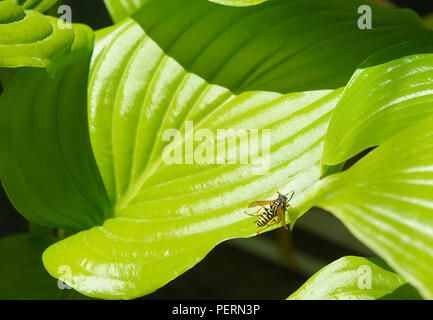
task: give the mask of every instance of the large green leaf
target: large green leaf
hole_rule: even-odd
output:
[[[422,295],[429,299],[433,299],[433,272],[431,268],[433,261],[433,145],[433,115],[430,116],[395,135],[365,157],[348,170],[325,178],[314,187],[308,198],[312,204],[320,206],[332,212],[361,240],[387,261],[389,265],[419,290]]]
[[[383,60],[395,56],[395,60],[374,66],[368,66],[361,68],[356,72],[346,88],[343,96],[336,108],[332,118],[326,139],[323,161],[323,165],[333,165],[338,164],[366,149],[380,144],[396,133],[404,129],[433,112],[433,54],[413,54],[417,52],[433,52],[433,41],[429,39],[423,39],[419,41],[411,41],[378,53],[367,61],[366,65],[374,65]]]
[[[13,2],[28,10],[29,9],[36,10],[40,12],[44,12],[51,8],[57,1],[58,0],[4,0],[7,1]]]
[[[68,290],[66,286],[61,282],[59,286],[58,280],[51,277],[45,270],[42,264],[41,257],[43,250],[53,241],[48,238],[42,238],[31,235],[21,234],[0,239],[0,255],[2,263],[0,265],[0,273],[2,280],[0,283],[0,299],[3,300],[40,300],[75,299],[80,298],[78,294],[72,290]]]
[[[377,50],[408,40],[430,31],[426,29],[422,22],[413,12],[373,6],[374,18],[374,27],[370,30],[362,30],[358,28],[358,8],[366,2],[356,0],[352,1],[340,0],[325,1],[319,0],[271,0],[255,6],[245,7],[229,7],[202,0],[148,0],[133,16],[149,36],[171,56],[181,63],[185,69],[200,76],[210,83],[218,84],[237,92],[252,90],[278,91],[282,93],[321,89],[334,89],[344,86],[360,63]]]
[[[14,68],[26,66],[46,68],[48,71],[53,73],[81,57],[88,55],[93,45],[93,32],[89,27],[77,24],[69,25],[71,28],[65,28],[59,25],[59,20],[49,16],[45,16],[36,11],[30,10],[25,11],[18,5],[10,1],[0,1],[0,67]]]
[[[112,215],[112,209],[101,180],[90,148],[87,118],[87,83],[89,63],[90,58],[86,58],[58,72],[55,78],[50,77],[44,69],[35,69],[25,68],[18,71],[10,81],[5,91],[0,97],[0,178],[9,198],[19,212],[30,221],[46,226],[79,229],[88,228],[99,224]]]
[[[276,188],[284,191],[297,190],[293,204],[302,202],[304,193],[319,179],[323,137],[326,132],[330,113],[338,100],[341,90],[330,90],[283,95],[269,92],[247,92],[236,94],[225,88],[210,84],[201,78],[184,70],[180,64],[171,58],[132,20],[126,20],[98,41],[93,61],[89,91],[91,140],[96,159],[111,200],[114,204],[114,219],[109,219],[101,226],[77,234],[55,244],[46,250],[43,257],[44,264],[51,275],[58,277],[58,268],[62,265],[70,266],[72,271],[72,287],[87,295],[100,298],[135,298],[154,291],[197,263],[217,244],[229,238],[254,235],[256,231],[255,219],[242,213],[250,201],[275,197]],[[172,128],[184,130],[186,121],[193,121],[195,130],[206,128],[215,135],[217,129],[271,129],[270,170],[266,175],[254,175],[257,157],[251,157],[249,164],[166,164],[162,159],[162,153],[167,144],[162,139],[165,130]],[[260,156],[265,146],[253,141],[250,148],[257,148]],[[239,148],[239,142],[227,150]],[[184,134],[180,145],[186,144]],[[195,142],[195,148],[203,144]]]
[[[296,191],[291,215],[302,215],[311,203],[303,201],[305,194],[319,179],[323,140],[332,111],[339,99],[342,90],[322,90],[288,94],[274,93],[311,89],[334,89],[344,84],[358,64],[374,51],[426,31],[417,17],[409,12],[374,8],[377,24],[373,30],[358,30],[357,2],[335,1],[272,1],[247,8],[227,7],[200,0],[149,0],[134,17],[142,26],[129,19],[114,27],[101,31],[92,64],[89,90],[91,143],[108,197],[102,189],[97,168],[93,165],[85,123],[83,93],[86,65],[75,65],[59,72],[55,79],[47,79],[45,73],[25,70],[10,82],[0,102],[2,126],[7,138],[7,164],[2,172],[8,194],[18,209],[27,217],[43,224],[83,229],[94,226],[53,245],[44,252],[43,262],[50,274],[59,278],[62,265],[71,268],[71,286],[86,295],[102,298],[134,298],[152,292],[196,264],[217,244],[229,238],[255,235],[255,219],[244,215],[243,210],[250,201],[273,198],[275,189]],[[167,129],[185,129],[187,121],[193,121],[196,129],[208,129],[213,134],[219,129],[271,129],[270,171],[263,175],[253,175],[258,156],[251,156],[249,164],[210,164],[168,165],[162,159],[163,150],[169,145],[162,139]],[[23,94],[18,84],[27,82],[38,83]],[[190,147],[184,135],[175,146]],[[260,152],[267,144],[253,143],[252,147]],[[245,147],[238,142],[231,150]],[[12,109],[15,98],[19,107]],[[181,158],[186,161],[193,152]],[[196,141],[194,147],[204,146]]]
[[[312,277],[300,288],[287,299],[290,300],[373,300],[377,299],[396,300],[403,300],[422,299],[417,291],[406,282],[403,277],[392,271],[381,259],[375,258],[367,258],[348,256],[340,259],[330,264],[319,271]]]

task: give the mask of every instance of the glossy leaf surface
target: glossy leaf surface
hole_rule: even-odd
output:
[[[420,292],[425,298],[433,299],[432,271],[430,266],[433,262],[433,212],[432,208],[433,154],[433,115],[398,133],[374,150],[348,170],[325,178],[316,185],[309,196],[314,204],[333,212],[357,237],[371,248]]]
[[[295,204],[301,202],[305,191],[319,178],[323,136],[326,131],[330,113],[338,100],[341,90],[310,92],[284,95],[268,92],[245,92],[237,95],[223,87],[210,84],[197,76],[186,71],[151,40],[135,22],[128,20],[98,41],[89,88],[91,141],[97,162],[110,198],[114,205],[114,218],[106,221],[103,225],[77,234],[51,246],[44,254],[44,265],[54,277],[60,264],[72,267],[74,288],[87,295],[102,298],[134,298],[152,292],[191,267],[199,261],[217,244],[229,238],[254,235],[256,231],[255,219],[244,214],[243,210],[254,200],[274,198],[276,188],[285,191],[296,190]],[[167,164],[162,156],[169,142],[162,139],[166,130],[179,129],[183,136],[179,142],[185,151],[188,134],[183,134],[188,120],[193,123],[195,130],[206,129],[214,136],[213,147],[222,142],[216,138],[218,129],[257,129],[261,140],[264,128],[270,130],[270,156],[269,171],[264,174],[256,174],[258,156],[251,156],[248,164],[221,164],[197,162],[186,164],[191,153],[183,152],[182,164]],[[249,145],[261,155],[266,145],[250,139]],[[241,147],[239,143],[227,148],[227,153]],[[199,140],[194,143],[194,153],[201,144]]]
[[[375,300],[379,299],[386,300],[401,300],[422,299],[417,291],[406,282],[401,276],[394,272],[381,259],[375,258],[366,258],[351,256],[346,256],[328,265],[319,271],[314,275],[300,288],[287,299],[290,300]]]
[[[375,66],[362,68],[357,71],[346,88],[344,94],[333,115],[327,136],[323,160],[323,164],[332,165],[340,163],[368,148],[379,145],[395,134],[419,120],[424,118],[433,112],[433,41],[427,41],[409,42],[393,48],[385,50],[369,59],[374,62],[393,55],[398,56],[394,60]],[[432,54],[413,54],[413,52],[432,52]]]
[[[79,58],[87,55],[93,46],[93,33],[91,29],[85,25],[75,24],[66,25],[55,18],[43,15],[37,11],[31,10],[24,10],[18,5],[11,1],[0,1],[0,67],[7,68],[14,68],[27,66],[44,68],[53,73],[57,70],[62,68]]]

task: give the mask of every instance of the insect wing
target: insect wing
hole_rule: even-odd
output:
[[[264,201],[255,201],[249,204],[249,208],[253,207],[262,206],[266,205],[271,204],[275,201],[272,200],[268,200]]]

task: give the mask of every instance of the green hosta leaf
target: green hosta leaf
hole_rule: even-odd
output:
[[[290,300],[373,300],[377,299],[396,300],[403,300],[422,299],[418,292],[405,281],[403,277],[392,271],[381,259],[375,258],[367,258],[348,256],[340,259],[330,264],[319,271],[312,277],[300,288],[287,299]]]
[[[210,84],[201,78],[185,71],[180,64],[170,57],[131,20],[127,20],[100,39],[95,52],[89,89],[91,140],[96,159],[107,190],[114,207],[114,218],[108,220],[101,226],[77,234],[55,244],[46,250],[43,257],[44,264],[51,275],[58,277],[58,266],[67,265],[72,269],[72,287],[87,295],[100,298],[134,298],[150,293],[190,268],[199,261],[215,246],[226,239],[254,235],[256,231],[255,218],[245,215],[243,211],[251,201],[275,197],[275,189],[283,191],[297,190],[292,204],[302,203],[304,192],[319,179],[323,137],[326,131],[330,115],[342,90],[330,90],[283,95],[276,93],[255,91],[236,94],[226,88]],[[263,175],[255,174],[257,157],[251,156],[248,164],[217,164],[196,162],[192,164],[166,164],[162,155],[169,142],[162,141],[167,129],[184,130],[187,121],[192,121],[196,132],[200,129],[208,129],[214,136],[218,129],[257,129],[261,140],[263,129],[270,129],[270,171]],[[250,148],[256,148],[261,156],[266,146],[252,140]],[[188,136],[184,134],[178,145],[186,149],[185,142]],[[228,151],[240,148],[240,141]],[[194,150],[203,145],[195,141]],[[186,163],[187,157],[185,151],[182,160]]]
[[[341,90],[323,90],[285,95],[274,93],[308,89],[336,88],[344,84],[356,66],[373,51],[426,32],[419,19],[411,13],[374,8],[378,23],[373,30],[358,30],[357,2],[335,1],[272,1],[248,8],[231,8],[200,0],[149,0],[135,16],[144,29],[130,19],[117,26],[101,31],[93,61],[89,89],[91,143],[108,197],[104,193],[99,182],[98,171],[92,163],[84,124],[82,92],[85,85],[83,67],[74,66],[62,71],[49,84],[44,73],[30,72],[31,82],[40,84],[21,97],[18,83],[26,80],[25,75],[13,79],[2,98],[8,107],[2,119],[8,141],[6,158],[16,180],[5,170],[6,189],[17,208],[40,223],[73,228],[94,227],[54,244],[44,252],[43,262],[50,274],[59,278],[61,267],[68,267],[72,271],[70,284],[80,292],[99,298],[135,298],[154,291],[197,263],[217,244],[229,238],[250,236],[256,233],[255,220],[242,212],[250,201],[274,198],[274,189],[297,191],[290,214],[296,216],[305,212],[310,204],[303,201],[305,194],[319,179],[323,141],[331,114],[341,94]],[[171,129],[183,130],[193,121],[195,130],[208,129],[213,137],[218,129],[271,129],[269,173],[255,176],[258,156],[250,156],[248,164],[225,164],[201,163],[169,165],[162,158],[169,143],[162,138]],[[170,147],[190,148],[188,136],[183,135],[178,143],[171,143]],[[252,142],[252,148],[263,152],[267,143]],[[228,149],[244,151],[245,144],[238,143]],[[15,97],[19,97],[17,111],[10,109]],[[193,154],[190,150],[180,158],[185,162]],[[192,147],[204,147],[197,140]],[[213,139],[213,147],[222,141]]]
[[[325,178],[313,189],[310,195],[313,203],[332,212],[361,240],[387,261],[389,265],[419,290],[423,297],[433,299],[433,272],[431,266],[433,262],[433,147],[433,115],[398,133],[374,150],[348,170]]]
[[[330,1],[314,0],[279,0],[267,1],[259,5],[241,8],[224,6],[202,0],[148,0],[132,17],[141,24],[147,34],[171,56],[181,63],[185,69],[200,76],[209,82],[221,85],[237,92],[252,90],[264,90],[284,93],[320,89],[334,89],[344,86],[360,63],[376,51],[413,38],[430,31],[426,29],[422,22],[413,12],[372,6],[374,26],[371,30],[359,30],[358,21],[361,15],[357,13],[360,6],[366,3],[362,1],[334,0]]]
[[[0,283],[0,300],[19,300],[26,299],[30,300],[75,299],[79,298],[78,294],[72,290],[60,290],[67,288],[63,283],[58,284],[57,279],[52,278],[44,269],[41,260],[41,256],[43,251],[52,241],[25,234],[21,234],[0,239],[0,255],[2,263],[0,265],[0,273],[2,280]]]
[[[26,66],[46,68],[49,72],[54,72],[81,57],[88,55],[92,48],[93,44],[93,32],[89,27],[77,24],[69,25],[69,29],[59,25],[59,20],[49,16],[45,16],[36,11],[28,10],[24,11],[21,7],[10,1],[0,1],[0,67],[14,68]]]
[[[224,5],[231,6],[240,6],[238,7],[247,6],[256,5],[270,0],[209,0],[209,1]]]
[[[401,55],[404,56],[380,65],[359,69],[349,83],[333,115],[327,135],[323,160],[324,165],[333,165],[343,162],[367,148],[381,144],[393,135],[433,112],[433,54],[426,54],[404,55],[407,53],[428,51],[433,52],[433,40],[418,42],[409,42],[394,48],[385,50],[365,63],[370,64],[381,60],[384,56]]]
[[[9,198],[20,213],[30,221],[46,226],[79,229],[88,228],[101,223],[111,215],[111,206],[107,197],[94,160],[89,141],[87,117],[87,85],[89,57],[58,72],[55,78],[50,77],[44,69],[20,69],[8,84],[6,90],[0,97],[0,178]]]
[[[40,12],[44,12],[51,8],[57,1],[58,0],[4,0],[7,1],[13,2],[21,6],[22,8],[36,10]]]

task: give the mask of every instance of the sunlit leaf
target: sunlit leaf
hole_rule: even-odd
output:
[[[268,92],[247,92],[236,94],[225,88],[210,84],[196,75],[187,72],[151,40],[135,22],[128,20],[99,41],[93,62],[89,91],[91,140],[96,159],[111,201],[115,203],[113,219],[108,219],[103,225],[77,234],[53,245],[44,254],[44,264],[52,276],[58,277],[59,265],[71,266],[74,288],[87,295],[100,298],[134,298],[150,293],[190,268],[202,259],[217,244],[229,238],[254,235],[256,231],[255,218],[245,215],[243,211],[251,201],[275,197],[275,189],[283,191],[297,190],[293,204],[301,202],[305,191],[319,178],[323,136],[326,131],[330,114],[342,90],[309,92],[284,95]],[[258,129],[258,135],[262,140],[264,128],[270,130],[270,171],[255,175],[257,156],[251,158],[248,164],[215,164],[211,163],[178,164],[166,164],[162,155],[169,142],[162,139],[167,129],[178,129],[183,132],[187,121],[192,121],[196,132],[200,129],[208,129],[216,137],[217,129]],[[252,139],[249,144],[263,155],[264,145]],[[184,151],[187,134],[183,134],[181,145]],[[239,147],[239,141],[236,146],[227,148],[228,153]],[[186,163],[187,157],[185,152],[181,160]],[[194,150],[201,144],[195,141]]]
[[[398,133],[371,152],[348,170],[325,178],[314,187],[309,197],[313,204],[325,208],[333,213],[362,241],[388,262],[387,263],[417,289],[426,298],[433,299],[433,272],[431,268],[433,261],[433,132],[433,115]]]
[[[70,286],[89,296],[100,298],[135,298],[153,292],[196,264],[217,244],[230,238],[252,236],[257,232],[256,219],[242,212],[252,200],[274,199],[276,188],[283,192],[295,190],[290,216],[301,216],[312,204],[304,196],[319,181],[324,139],[332,112],[341,96],[342,88],[358,65],[373,52],[427,32],[419,18],[411,12],[374,7],[376,26],[371,30],[359,30],[357,8],[363,2],[274,0],[250,7],[228,7],[202,0],[148,0],[133,16],[116,26],[100,31],[92,63],[88,88],[90,145],[85,112],[87,63],[77,63],[60,70],[54,79],[49,79],[44,70],[22,70],[8,83],[6,92],[0,97],[0,127],[6,148],[0,149],[5,155],[1,175],[7,192],[14,205],[27,218],[43,225],[85,230],[52,245],[44,252],[43,261],[48,272],[58,279],[64,266],[71,270]],[[248,155],[246,163],[227,163],[226,158],[213,156],[206,161],[189,161],[204,154],[193,152],[203,146],[203,139],[191,140],[192,135],[185,131],[189,124],[211,136],[209,152],[225,140],[216,138],[219,129],[246,130],[247,136],[265,140],[238,141],[227,150],[245,154],[246,146],[259,152]],[[164,156],[166,149],[181,146],[181,164],[169,164]],[[164,137],[172,129],[180,130],[180,141],[169,143]],[[270,132],[268,164],[266,132],[268,128]],[[266,170],[257,175],[260,162]]]
[[[418,292],[412,287],[399,275],[390,269],[381,259],[375,258],[366,258],[349,256],[340,259],[328,265],[319,271],[313,276],[300,288],[287,299],[290,300],[374,300],[378,299],[391,300],[401,300],[422,299]]]
[[[9,1],[0,1],[0,67],[14,68],[26,66],[46,68],[49,72],[53,72],[69,64],[79,58],[87,55],[92,48],[93,36],[93,32],[89,27],[79,24],[65,25],[57,19],[49,16],[45,16],[36,11],[30,10],[25,11],[19,6],[13,2]]]
[[[380,144],[390,137],[433,112],[433,41],[429,39],[416,42],[412,41],[383,51],[372,57],[366,64],[375,64],[358,70],[346,88],[342,98],[334,111],[326,139],[323,161],[323,165],[332,165],[340,163],[366,149]],[[382,64],[376,65],[378,61],[391,56],[399,57],[396,59]],[[432,54],[412,54],[416,52],[432,52]]]

